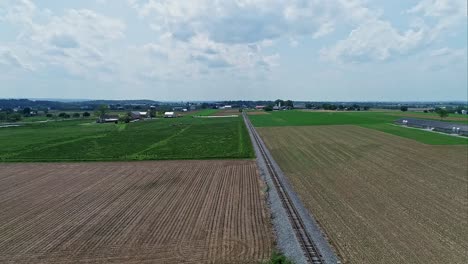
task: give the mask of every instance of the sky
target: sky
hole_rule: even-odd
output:
[[[75,0],[65,1],[49,0],[0,0],[0,98],[144,99],[167,101],[176,100],[273,100],[278,98],[308,101],[383,101],[468,100],[467,81],[467,0],[459,0],[270,0]]]

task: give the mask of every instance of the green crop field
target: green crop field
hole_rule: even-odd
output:
[[[0,161],[100,161],[123,160],[159,160],[172,159],[253,158],[254,154],[248,133],[241,118],[227,118],[203,119],[188,117],[173,119],[159,119],[123,124],[98,124],[88,120],[76,120],[42,123],[34,123],[16,127],[0,128]]]
[[[258,127],[287,126],[302,126],[325,125],[355,125],[373,129],[411,139],[427,144],[436,145],[447,145],[468,144],[468,138],[454,137],[454,136],[420,130],[416,129],[400,127],[392,124],[395,121],[405,116],[397,112],[394,115],[387,112],[313,112],[291,111],[280,111],[265,115],[252,115],[249,117],[254,125]],[[460,123],[467,123],[463,121],[457,121]]]
[[[200,111],[199,111],[194,115],[201,116],[209,116],[214,114],[218,112],[220,110],[216,109],[205,109]]]

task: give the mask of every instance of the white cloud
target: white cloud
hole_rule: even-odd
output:
[[[417,47],[423,40],[423,31],[419,31],[409,30],[405,32],[399,32],[388,22],[380,20],[371,20],[362,24],[352,31],[346,39],[340,41],[332,47],[321,49],[321,55],[325,58],[334,61],[359,61],[378,60],[380,61],[388,59],[393,54],[403,54]]]
[[[218,74],[227,71],[234,73],[247,73],[252,70],[259,72],[267,71],[278,64],[277,55],[263,55],[262,51],[265,45],[269,45],[269,43],[249,44],[230,44],[218,43],[211,40],[205,35],[199,34],[192,37],[186,42],[180,41],[170,34],[163,34],[157,41],[130,49],[124,63],[134,65],[138,62],[134,69],[130,69],[133,73],[127,78],[131,79],[131,75],[139,76],[142,75],[146,78],[165,80],[182,76],[188,76],[192,78],[197,78],[201,75],[212,74]]]
[[[279,64],[279,57],[277,53],[269,54],[262,49],[254,49],[250,47],[264,47],[265,43],[272,45],[279,39],[286,39],[293,47],[298,45],[297,39],[303,37],[311,37],[315,39],[319,39],[334,32],[336,27],[349,24],[357,25],[364,20],[373,19],[379,13],[365,7],[363,2],[356,0],[311,1],[303,0],[280,1],[260,0],[233,0],[221,1],[199,0],[188,1],[154,0],[127,0],[130,6],[136,10],[140,17],[150,24],[156,35],[172,37],[169,43],[155,43],[165,46],[165,50],[178,54],[179,62],[192,70],[203,65],[209,68],[242,70],[259,68],[267,70]],[[216,51],[216,54],[204,54],[199,47],[203,44],[209,46],[209,50]]]
[[[426,54],[424,56],[421,60],[421,65],[424,70],[436,71],[440,71],[445,70],[452,71],[455,69],[465,67],[466,70],[467,62],[467,48],[461,49],[456,49],[445,47],[443,48],[435,49],[431,50]]]
[[[31,25],[33,24],[32,20],[35,12],[36,12],[36,7],[32,1],[28,0],[5,0],[0,3],[0,21],[4,21],[12,23],[22,23]]]
[[[9,49],[16,49],[29,64],[21,63],[20,59],[7,52],[10,62],[19,61],[15,63],[31,70],[52,67],[64,68],[70,73],[83,77],[99,76],[103,72],[108,72],[115,62],[109,60],[114,40],[124,38],[125,24],[117,19],[107,17],[90,10],[82,9],[83,10],[67,9],[62,16],[54,15],[49,9],[40,10],[31,1],[23,0],[10,5],[2,6],[4,11],[3,20],[9,23],[20,26],[21,30],[14,43],[9,44]]]
[[[182,41],[186,41],[196,34],[204,34],[214,41],[221,43],[253,43],[262,41],[266,39],[275,39],[287,36],[310,35],[314,34],[318,37],[325,35],[333,31],[333,24],[330,20],[324,27],[322,22],[328,18],[330,12],[336,11],[336,6],[330,1],[306,1],[302,0],[284,1],[251,0],[223,1],[195,0],[192,1],[150,0],[144,1],[128,0],[130,6],[137,10],[138,14],[148,20],[156,32],[162,33],[171,32],[174,37]]]
[[[291,46],[297,46],[297,39],[304,36],[318,39],[331,34],[338,28],[342,30],[348,28],[353,27],[347,38],[343,39],[328,47],[324,48],[320,51],[321,57],[330,60],[339,62],[376,60],[381,61],[413,51],[437,38],[437,32],[443,29],[432,30],[424,24],[411,24],[405,29],[396,29],[390,21],[382,19],[383,10],[368,7],[367,1],[361,0],[328,0],[306,1],[302,0],[282,1],[250,0],[224,1],[197,0],[189,1],[151,0],[128,0],[130,6],[136,10],[140,16],[148,21],[155,32],[160,35],[169,34],[173,37],[174,43],[179,42],[190,44],[192,39],[203,34],[210,42],[222,44],[226,47],[246,44],[259,43],[267,40],[273,42],[282,38],[290,41]],[[460,5],[460,1],[452,0],[424,0],[407,13],[423,13],[427,15],[444,17],[444,22],[439,23],[439,28],[447,27],[454,20],[448,17]],[[205,56],[195,56],[200,63],[204,62],[209,66],[214,62]],[[228,66],[216,60],[216,65]]]
[[[32,66],[25,63],[15,54],[10,50],[6,48],[0,48],[0,65],[6,66],[6,67],[11,69],[9,70],[17,69],[30,71],[33,70]]]
[[[405,12],[406,14],[411,16],[413,22],[404,30],[399,30],[392,25],[390,21],[383,20],[381,17],[381,12],[374,12],[362,5],[362,1],[349,1],[341,0],[341,4],[350,11],[350,18],[358,26],[350,32],[347,38],[341,40],[330,47],[323,48],[320,52],[323,59],[339,62],[383,61],[395,56],[406,54],[428,45],[433,42],[441,40],[445,33],[449,33],[452,28],[461,25],[466,26],[466,0],[422,0],[415,6]],[[428,17],[437,22],[426,22]]]
[[[51,68],[63,70],[74,75],[94,80],[111,80],[147,84],[155,80],[173,81],[181,78],[194,79],[210,76],[257,76],[267,75],[280,65],[281,52],[288,48],[300,46],[296,51],[308,50],[308,45],[315,46],[306,55],[313,60],[317,49],[322,58],[337,63],[388,61],[408,54],[423,53],[434,60],[445,56],[435,56],[436,52],[443,53],[441,47],[450,45],[442,43],[447,35],[460,30],[452,30],[459,25],[466,26],[466,0],[422,0],[410,9],[400,11],[402,15],[411,22],[407,25],[390,16],[367,0],[197,0],[185,1],[163,0],[126,0],[130,14],[112,17],[112,10],[104,10],[103,14],[87,9],[56,9],[52,11],[36,5],[30,0],[0,0],[0,23],[12,26],[19,32],[8,42],[0,43],[0,65],[14,65],[18,69],[33,71]],[[459,58],[461,53],[448,48],[447,57]],[[124,19],[129,20],[128,27],[139,25],[138,30],[128,29]],[[94,3],[105,4],[113,1],[95,0]],[[134,41],[135,32],[144,36]]]
[[[425,16],[430,17],[447,17],[448,15],[453,16],[466,16],[467,6],[467,2],[464,0],[422,0],[416,5],[408,10],[406,11],[409,13],[421,13]]]
[[[407,14],[415,15],[419,17],[420,19],[421,26],[426,28],[428,40],[433,41],[445,37],[443,36],[453,34],[453,28],[459,26],[466,27],[467,11],[467,0],[421,0],[418,4],[406,11]]]

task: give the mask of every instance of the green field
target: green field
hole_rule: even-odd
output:
[[[154,160],[177,159],[202,159],[253,158],[254,154],[248,133],[241,118],[227,118],[203,119],[188,117],[173,119],[159,119],[123,124],[98,124],[88,120],[74,120],[54,122],[28,124],[18,127],[0,128],[0,161],[100,161],[123,160]]]
[[[217,109],[204,109],[199,111],[194,115],[199,116],[208,116],[216,114],[219,110]]]
[[[356,125],[415,140],[426,144],[437,145],[447,145],[468,144],[468,138],[454,137],[454,136],[414,129],[397,126],[392,124],[396,120],[402,118],[403,116],[389,114],[388,112],[312,112],[290,111],[280,111],[264,115],[253,115],[249,117],[254,125],[258,127],[287,126],[302,126],[325,125]],[[462,120],[458,123],[464,123]]]

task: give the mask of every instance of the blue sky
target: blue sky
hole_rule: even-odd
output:
[[[195,100],[254,99],[271,99],[359,101],[467,100],[467,0],[416,0],[412,1],[356,0],[221,0],[91,0],[69,1],[43,0],[0,0],[0,98],[55,98]]]

